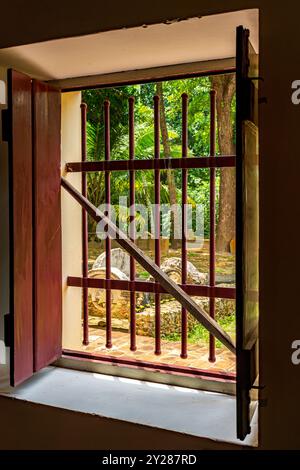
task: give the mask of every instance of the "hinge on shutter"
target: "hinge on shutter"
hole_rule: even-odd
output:
[[[2,111],[2,140],[6,142],[9,140],[9,110],[7,109],[3,110]]]
[[[6,347],[10,347],[11,345],[11,315],[9,314],[5,314],[4,317],[4,342]]]

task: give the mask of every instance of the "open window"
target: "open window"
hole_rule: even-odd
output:
[[[237,421],[238,437],[243,440],[250,430],[250,393],[257,376],[258,268],[258,191],[257,110],[257,57],[249,41],[249,32],[240,26],[237,30],[236,71],[236,156],[216,157],[213,146],[209,157],[189,158],[187,154],[186,97],[182,100],[182,157],[165,161],[159,155],[159,102],[154,103],[155,152],[153,160],[135,160],[132,141],[129,161],[116,162],[109,159],[109,104],[105,108],[105,162],[74,162],[68,164],[67,171],[80,174],[89,171],[104,171],[106,192],[109,199],[110,172],[123,170],[129,172],[132,188],[134,171],[155,170],[156,197],[159,198],[159,176],[162,169],[180,169],[183,175],[182,192],[185,198],[187,172],[189,168],[209,168],[213,176],[214,169],[223,166],[236,166],[236,209],[237,225],[236,250],[236,344],[224,330],[193,298],[193,287],[187,284],[186,272],[179,283],[173,281],[159,266],[159,242],[156,247],[156,257],[153,262],[137,245],[133,237],[124,235],[107,214],[93,206],[86,197],[85,190],[79,191],[61,175],[61,91],[55,87],[10,69],[8,78],[9,108],[5,117],[10,163],[10,239],[11,285],[10,312],[6,319],[6,341],[11,349],[11,384],[15,386],[62,355],[62,305],[61,186],[83,210],[83,220],[86,225],[86,213],[103,225],[109,236],[106,240],[108,254],[112,237],[129,256],[132,269],[129,281],[114,281],[111,277],[110,258],[106,256],[106,279],[90,279],[87,275],[86,258],[81,277],[69,274],[68,286],[84,292],[84,302],[87,302],[87,288],[103,288],[106,293],[107,325],[106,347],[110,348],[109,310],[111,291],[116,289],[134,292],[145,289],[145,283],[139,284],[132,275],[135,260],[151,275],[157,315],[159,311],[161,294],[169,293],[181,304],[183,320],[188,312],[210,332],[212,345],[215,337],[237,357]],[[201,294],[213,299],[224,293],[213,284],[201,286]],[[134,308],[131,312],[131,348],[134,349]],[[186,214],[183,215],[184,242],[186,234]],[[128,115],[133,126],[133,107]],[[214,98],[210,112],[214,113]],[[183,341],[182,356],[186,352]],[[83,107],[83,131],[85,124]],[[156,343],[157,353],[160,346]]]

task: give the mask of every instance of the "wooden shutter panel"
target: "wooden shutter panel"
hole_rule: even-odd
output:
[[[33,320],[32,313],[33,309],[32,290],[33,284],[32,261],[32,135],[31,78],[15,71],[9,69],[8,76],[8,102],[7,123],[9,151],[9,202],[10,224],[10,297],[9,328],[10,362],[11,383],[14,387],[32,375],[33,371]]]
[[[11,385],[15,386],[27,379],[36,371],[56,360],[61,354],[62,345],[61,238],[60,185],[60,92],[52,87],[13,70],[8,71],[8,110],[4,118],[9,150],[10,249],[10,312],[6,319],[6,341],[10,347]]]
[[[249,31],[240,26],[237,30],[236,73],[236,154],[236,224],[237,228],[236,247],[236,343],[237,365],[237,435],[242,441],[250,431],[251,414],[254,408],[251,404],[251,391],[258,374],[258,328],[259,256],[259,235],[258,174],[259,170],[258,161],[258,92],[257,88],[258,80],[258,56],[255,52],[249,40]]]
[[[33,80],[33,149],[34,211],[33,237],[34,245],[34,371],[37,371],[55,360],[61,355],[62,345],[62,300],[61,245],[61,212],[60,189],[60,164],[61,126],[61,99],[59,90],[45,83]]]

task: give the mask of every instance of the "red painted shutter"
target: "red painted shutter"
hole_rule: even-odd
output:
[[[10,311],[6,319],[6,341],[10,347],[11,383],[14,387],[31,376],[34,372],[51,363],[61,355],[62,329],[61,232],[60,187],[60,92],[52,87],[13,70],[8,71],[8,108],[5,125],[9,149],[10,248]]]
[[[8,102],[7,125],[8,133],[7,138],[9,146],[9,201],[10,223],[10,299],[9,332],[10,354],[11,385],[15,386],[33,374],[33,321],[32,312],[33,308],[32,293],[33,280],[32,265],[32,130],[31,97],[31,78],[22,74],[9,69],[8,78]]]
[[[33,175],[34,183],[33,187],[34,211],[33,237],[34,245],[34,371],[37,371],[55,360],[61,355],[62,345],[62,308],[61,253],[61,212],[60,189],[60,169],[61,121],[61,96],[58,90],[44,83],[33,80],[32,96],[33,102]]]

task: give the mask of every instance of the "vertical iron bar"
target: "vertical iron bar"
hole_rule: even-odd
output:
[[[182,283],[183,285],[187,283],[187,199],[188,173],[187,169],[182,169],[182,248],[181,253],[182,263]],[[188,151],[188,95],[184,92],[182,95],[182,158],[186,158]],[[187,358],[187,310],[182,307],[181,324],[181,358]]]
[[[88,277],[88,230],[87,217],[87,213],[83,208],[82,213],[82,273],[83,277]],[[89,342],[88,307],[88,288],[84,287],[82,292],[83,294],[83,344],[88,346]],[[86,128],[87,110],[87,106],[85,103],[81,103],[81,148],[82,162],[86,161]],[[82,194],[85,198],[87,194],[86,173],[82,171]]]
[[[105,160],[108,161],[110,160],[110,104],[109,100],[104,100],[104,122],[105,144]],[[112,330],[111,307],[111,290],[106,288],[106,347],[111,349],[112,345]],[[110,212],[109,208],[111,201],[110,178],[110,171],[105,171],[105,194],[106,212],[108,217],[110,217]],[[105,241],[106,251],[106,279],[110,280],[111,276],[111,239],[107,236]]]
[[[216,251],[215,242],[215,180],[216,172],[215,168],[211,168],[210,171],[210,245],[209,243],[210,248],[209,279],[209,283],[211,287],[215,287],[215,263]],[[210,156],[215,158],[216,129],[215,123],[216,117],[216,91],[211,89],[210,94]],[[213,335],[209,335],[209,362],[216,362],[215,347],[215,339]],[[210,296],[209,303],[209,312],[211,317],[215,319],[215,298]]]
[[[155,208],[154,218],[155,232],[155,263],[160,267],[160,170],[156,169],[154,172]],[[154,159],[160,159],[160,99],[158,95],[154,95]],[[161,355],[161,320],[160,299],[160,295],[157,291],[154,296],[155,298],[155,355]]]
[[[131,240],[134,242],[135,240],[135,171],[129,171],[129,194],[130,216],[130,231],[129,235]],[[130,351],[136,351],[136,295],[134,290],[130,290]],[[134,130],[134,104],[135,100],[134,97],[130,97],[128,101],[129,101],[129,159],[134,161],[135,153]],[[130,280],[135,282],[136,271],[135,262],[134,258],[130,255]]]

